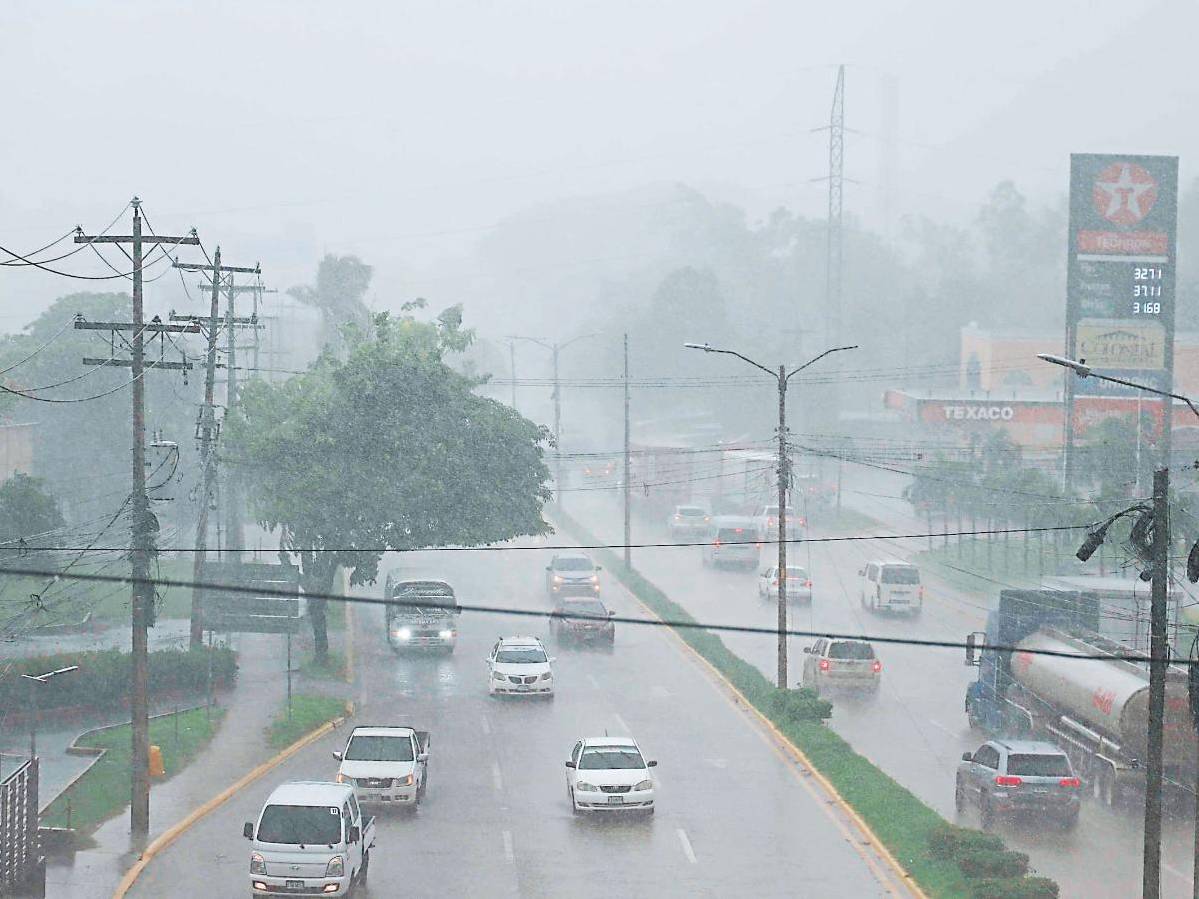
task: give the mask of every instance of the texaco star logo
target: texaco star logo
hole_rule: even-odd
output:
[[[1093,202],[1097,211],[1107,220],[1119,225],[1133,225],[1139,222],[1149,213],[1157,199],[1157,183],[1147,170],[1137,164],[1124,162],[1110,165],[1099,174],[1093,186]]]

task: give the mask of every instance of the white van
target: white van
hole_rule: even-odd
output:
[[[902,611],[914,616],[919,615],[922,610],[924,590],[921,584],[919,569],[911,563],[895,560],[875,560],[867,563],[859,572],[861,583],[860,599],[862,607],[874,611]]]
[[[710,521],[702,551],[702,564],[711,566],[734,565],[757,569],[763,537],[755,520],[737,516],[717,516]]]

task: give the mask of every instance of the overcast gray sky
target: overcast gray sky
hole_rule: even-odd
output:
[[[664,181],[684,181],[760,213],[779,205],[822,215],[827,139],[809,131],[827,120],[836,63],[847,63],[847,123],[861,133],[850,136],[846,170],[863,183],[849,189],[846,208],[882,227],[884,212],[965,216],[990,185],[1008,176],[1036,198],[1065,192],[1068,152],[1123,150],[1181,155],[1183,184],[1193,178],[1186,157],[1196,138],[1194,62],[1188,44],[1199,22],[1194,3],[1011,0],[991,10],[954,0],[840,3],[584,0],[520,3],[215,2],[176,4],[144,1],[48,3],[7,0],[0,45],[5,127],[0,145],[0,244],[29,250],[76,223],[99,230],[132,194],[139,193],[159,230],[196,226],[208,247],[220,242],[234,264],[262,260],[273,282],[285,287],[309,278],[322,251],[357,252],[377,267],[381,284],[402,285],[458,253],[503,217],[554,198],[627,190]],[[48,275],[10,270],[0,284],[1,328],[17,327],[48,299],[79,286]]]

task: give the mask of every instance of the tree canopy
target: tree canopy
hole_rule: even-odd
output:
[[[54,532],[63,527],[65,522],[57,499],[46,491],[42,480],[19,472],[0,484],[0,544],[6,552],[15,549],[20,538],[43,546],[56,544],[57,536]]]
[[[243,386],[240,406],[227,426],[227,450],[247,485],[252,512],[263,527],[281,530],[283,548],[298,554],[308,590],[328,592],[337,566],[348,568],[352,585],[375,580],[383,549],[406,550],[449,545],[475,546],[549,532],[540,512],[549,497],[543,451],[549,434],[507,406],[473,392],[479,382],[448,367],[445,356],[466,347],[471,334],[461,328],[461,311],[452,307],[432,322],[417,321],[408,306],[400,317],[378,314],[370,333],[355,335],[344,360],[327,351],[304,373],[276,385],[254,380]],[[309,601],[316,652],[327,652],[323,601]]]

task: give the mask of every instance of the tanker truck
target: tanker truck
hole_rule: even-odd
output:
[[[1114,806],[1127,794],[1144,791],[1149,682],[1145,666],[1116,657],[1132,653],[1130,648],[1098,635],[1100,600],[1094,593],[1045,590],[1002,590],[997,608],[988,615],[986,631],[967,636],[967,663],[979,667],[979,676],[966,691],[965,710],[971,726],[1001,737],[1030,737],[1052,741],[1068,754],[1075,770],[1098,801]],[[1188,789],[1195,782],[1196,738],[1189,707],[1186,674],[1171,668],[1167,678],[1164,730],[1164,774],[1167,787]],[[1113,655],[1110,659],[1068,658],[1072,655]],[[1048,650],[1065,656],[1036,654]]]

